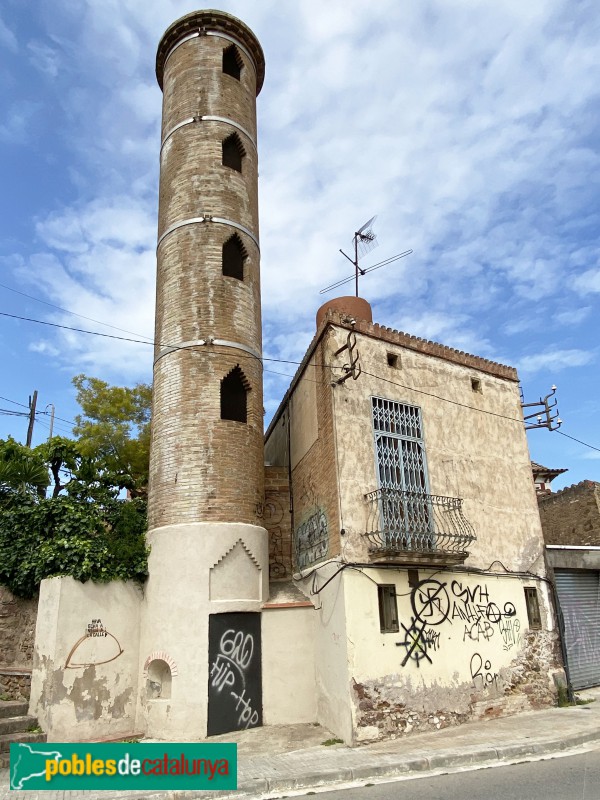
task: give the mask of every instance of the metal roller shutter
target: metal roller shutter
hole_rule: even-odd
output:
[[[587,687],[600,685],[600,584],[598,571],[572,570],[555,569],[556,586],[565,624],[565,641],[571,682],[574,689],[582,689]]]

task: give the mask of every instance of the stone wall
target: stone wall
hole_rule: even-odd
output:
[[[6,695],[13,699],[25,699],[29,697],[36,620],[38,603],[37,599],[27,600],[15,597],[7,588],[0,586],[0,695]]]
[[[566,488],[554,494],[543,495],[538,498],[540,515],[544,537],[546,544],[586,546],[600,546],[600,483],[586,480],[578,484]]]

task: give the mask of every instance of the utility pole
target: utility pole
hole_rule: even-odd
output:
[[[47,410],[50,406],[52,410],[51,413],[50,426],[50,430],[48,439],[50,440],[52,438],[53,434],[53,429],[55,413],[55,407],[53,403],[51,403],[46,406],[45,413],[47,413]]]
[[[29,422],[27,434],[26,446],[31,448],[32,437],[35,418],[37,399],[38,392],[35,389],[32,397],[29,398],[29,408],[30,406]]]

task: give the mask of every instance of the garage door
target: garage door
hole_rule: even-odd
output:
[[[555,574],[557,591],[565,623],[565,641],[571,682],[574,689],[582,689],[587,687],[600,685],[600,584],[598,571],[570,570],[555,569]]]

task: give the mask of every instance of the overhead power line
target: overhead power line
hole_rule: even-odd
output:
[[[29,406],[26,404],[24,404],[2,396],[0,396],[0,399],[13,404],[19,406],[29,409]]]
[[[0,287],[22,296],[63,312],[104,326],[110,328],[147,339],[150,337],[144,337],[136,332],[132,332],[104,322],[91,318],[68,309],[63,308],[34,296],[21,291],[0,282]]]
[[[381,376],[362,370],[364,374],[400,388],[437,399],[466,409],[515,422],[522,424],[523,420],[488,410],[479,408],[417,388],[408,386]],[[21,316],[0,312],[0,316],[31,322],[48,326],[101,337],[153,346],[158,343],[147,340],[122,337],[111,334],[106,334],[95,331],[86,330]],[[269,357],[264,357],[259,360],[287,364],[299,365],[303,362]],[[583,445],[595,450],[600,449],[572,437],[562,431],[557,432]],[[171,344],[167,344],[160,342],[160,346],[171,347],[178,350],[195,351],[190,347],[181,347]],[[334,365],[306,364],[310,366],[323,368],[344,369]],[[264,371],[290,378],[295,377],[271,370]],[[254,359],[254,356],[238,354],[238,358]],[[61,420],[72,425],[77,424],[67,420]],[[9,402],[17,402],[0,397]]]
[[[557,430],[558,433],[580,444],[596,451],[600,452],[600,448],[585,442],[581,440],[567,434],[560,430]]]
[[[148,339],[136,339],[101,333],[101,332],[87,330],[59,324],[11,314],[4,312],[0,312],[0,316],[31,322],[56,328],[68,330],[81,333],[119,340],[149,345],[153,345],[155,343]],[[106,323],[98,323],[102,324]]]
[[[134,339],[82,329],[72,327],[26,317],[0,312],[0,316],[27,321],[52,327],[107,338],[153,346],[156,343],[138,339]],[[522,420],[495,412],[470,406],[426,391],[407,386],[372,373],[364,373],[388,383],[414,392],[433,397],[441,401],[449,403],[482,413],[520,423]],[[264,357],[260,360],[288,364],[301,365],[301,361],[296,361]],[[176,345],[160,342],[160,346],[186,350],[194,350],[190,347],[181,348]],[[338,369],[344,368],[331,365],[315,365],[310,366]],[[239,354],[238,358],[252,359],[256,357],[250,355],[246,356]],[[285,377],[293,377],[274,372]]]

